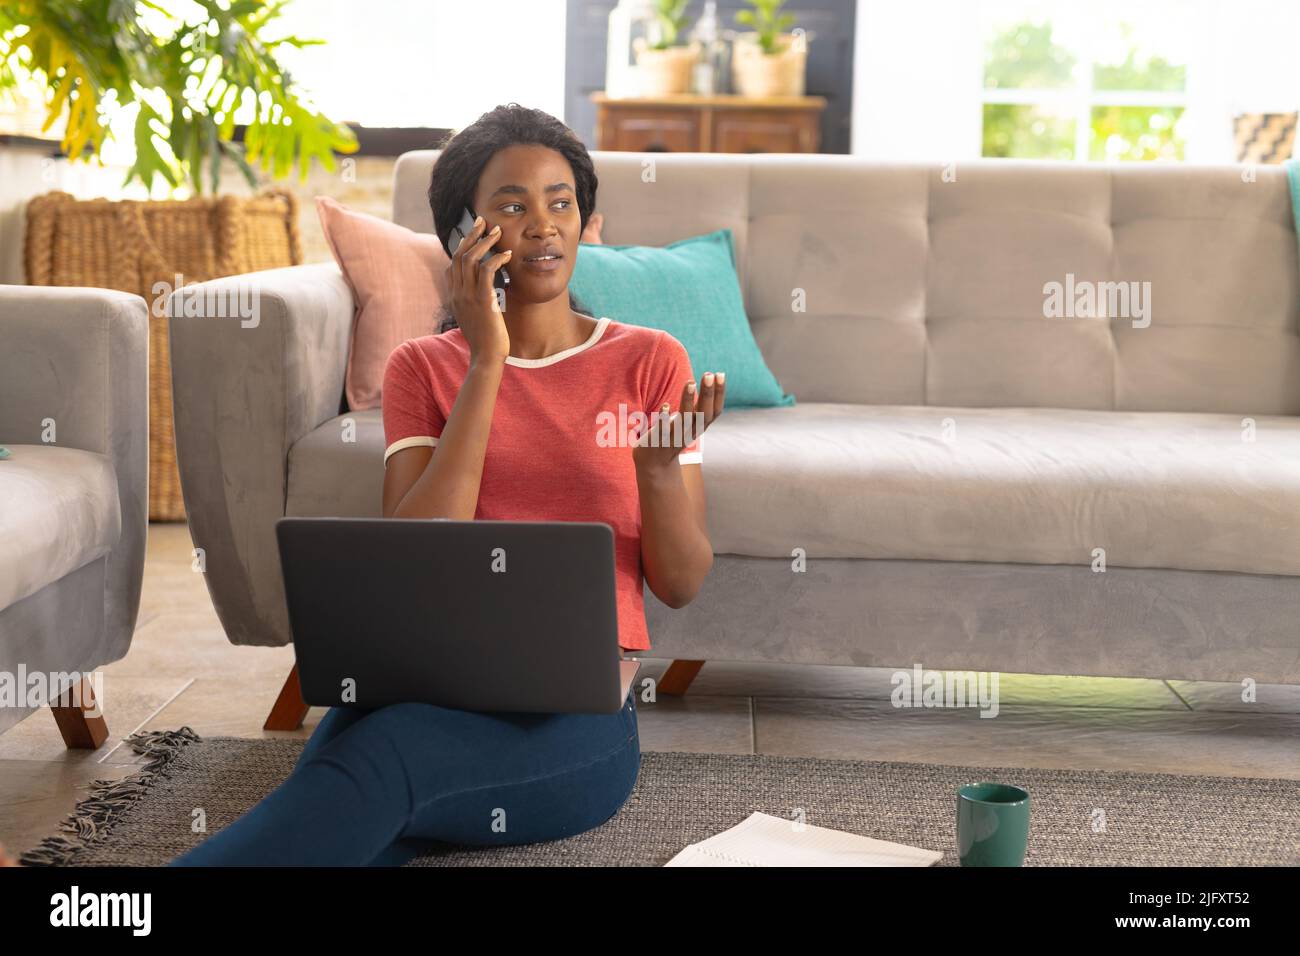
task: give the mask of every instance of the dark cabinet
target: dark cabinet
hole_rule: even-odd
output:
[[[596,148],[603,150],[644,151],[677,151],[747,153],[761,152],[814,153],[820,149],[820,118],[827,101],[820,96],[753,98],[730,95],[700,96],[686,94],[649,98],[610,98],[599,92],[590,95],[596,107]]]

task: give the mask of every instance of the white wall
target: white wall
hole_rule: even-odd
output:
[[[25,284],[24,256],[25,210],[27,202],[36,195],[59,187],[53,176],[57,161],[47,159],[48,150],[35,147],[11,147],[0,147],[0,284]]]
[[[375,126],[445,126],[460,129],[494,106],[513,100],[561,117],[564,110],[565,0],[492,0],[483,4],[449,0],[300,0],[287,6],[280,20],[286,31],[327,40],[326,46],[296,50],[284,47],[284,59],[298,81],[317,93],[320,104],[332,118]]]
[[[977,10],[973,0],[915,0],[911,2],[886,2],[859,0],[856,21],[851,152],[878,159],[950,161],[979,155],[981,119],[978,96],[982,78],[982,49],[970,39],[976,34]]]

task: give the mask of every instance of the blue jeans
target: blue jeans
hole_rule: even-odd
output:
[[[308,741],[293,771],[279,787],[233,823],[173,860],[170,866],[273,865],[400,865],[434,844],[509,845],[561,839],[594,828],[614,816],[633,790],[641,762],[633,689],[619,712],[611,714],[483,713],[419,703],[400,703],[371,710],[330,708]]]

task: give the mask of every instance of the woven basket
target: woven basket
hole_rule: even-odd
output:
[[[66,192],[54,191],[30,200],[26,212],[25,263],[27,284],[109,288],[141,295],[150,306],[149,369],[149,519],[172,522],[186,519],[175,453],[168,321],[153,304],[176,286],[303,262],[296,196],[283,189],[271,189],[251,198],[226,196],[175,201],[113,201],[105,199],[78,200]],[[164,293],[154,292],[157,283],[166,284]]]

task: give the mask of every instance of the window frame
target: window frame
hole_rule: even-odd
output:
[[[1198,52],[1205,49],[1202,34],[1210,18],[1197,18],[1198,27],[1193,27],[1185,66],[1186,78],[1182,91],[1098,90],[1094,86],[1095,69],[1099,62],[1097,42],[1083,42],[1079,48],[1067,47],[1076,58],[1075,81],[1068,89],[989,87],[985,85],[985,53],[992,30],[1010,14],[1053,25],[1082,17],[1077,9],[1065,4],[1009,2],[1005,0],[986,0],[980,4],[977,35],[980,51],[979,88],[979,109],[980,113],[978,155],[984,157],[984,108],[989,105],[1023,105],[1039,107],[1074,121],[1074,144],[1072,161],[1081,163],[1111,161],[1090,159],[1092,114],[1095,107],[1129,107],[1182,108],[1181,120],[1195,107],[1190,91],[1195,87],[1195,73],[1200,68]],[[1081,15],[1092,23],[1114,24],[1123,21],[1124,10],[1132,7],[1114,3],[1101,3]],[[1192,144],[1196,123],[1188,121],[1180,163],[1196,152]],[[1166,11],[1173,8],[1165,2]]]

